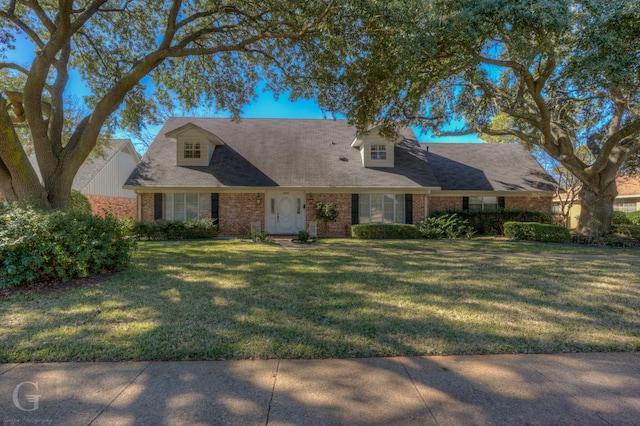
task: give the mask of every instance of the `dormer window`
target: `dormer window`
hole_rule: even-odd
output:
[[[371,145],[370,156],[371,160],[386,160],[387,158],[386,145],[382,144],[373,144]]]
[[[201,157],[201,144],[198,142],[185,142],[184,145],[184,158],[187,159],[200,159]]]

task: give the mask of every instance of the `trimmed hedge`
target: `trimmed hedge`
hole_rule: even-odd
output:
[[[135,242],[129,235],[130,229],[126,222],[109,215],[101,217],[75,211],[61,211],[41,212],[27,206],[0,207],[0,262],[1,268],[0,287],[8,287],[43,281],[62,281],[104,272],[122,269],[128,265]]]
[[[420,234],[418,229],[415,225],[407,224],[359,224],[351,226],[351,233],[352,237],[362,239],[411,239],[420,238]]]
[[[552,224],[554,223],[554,213],[546,211],[536,211],[517,209],[498,209],[496,210],[455,210],[439,212],[434,212],[429,216],[440,216],[455,213],[461,220],[466,220],[469,226],[471,226],[477,235],[504,235],[504,222],[534,222]]]
[[[562,226],[547,224],[543,224],[535,222],[506,222],[504,225],[504,235],[509,238],[520,240],[527,240],[545,242],[552,242],[565,243],[571,241],[571,236],[569,230]]]
[[[148,222],[137,222],[132,230],[138,240],[172,240],[191,239],[212,238],[218,235],[218,228],[215,219],[194,219],[196,220],[178,221],[159,220]]]

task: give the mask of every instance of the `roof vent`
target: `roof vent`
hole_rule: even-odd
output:
[[[347,157],[343,156],[341,156],[338,158],[342,161],[347,162],[349,161]]]
[[[335,141],[331,141],[330,144],[332,145],[336,145],[336,142]]]

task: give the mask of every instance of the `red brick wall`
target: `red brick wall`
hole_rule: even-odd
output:
[[[154,193],[145,193],[140,195],[141,201],[142,218],[140,219],[144,222],[153,221],[154,219]]]
[[[351,210],[352,194],[335,194],[313,193],[306,193],[306,207],[307,221],[317,221],[318,232],[319,236],[349,236],[351,224]],[[338,212],[338,216],[336,222],[328,222],[325,234],[324,223],[315,216],[315,205],[319,202],[334,204]]]
[[[429,214],[433,212],[441,211],[454,210],[462,210],[463,205],[462,202],[462,196],[456,197],[444,197],[430,196],[428,200],[428,204]]]
[[[413,223],[417,225],[424,220],[424,200],[427,195],[421,194],[413,194],[412,199],[413,197]]]
[[[551,211],[552,205],[552,195],[530,195],[528,196],[505,196],[505,208],[515,208],[531,210],[547,211]],[[429,212],[452,210],[462,210],[462,196],[458,197],[443,197],[431,196],[429,199]]]
[[[505,197],[505,208],[514,208],[531,210],[546,211],[552,211],[552,195],[532,195],[530,196],[519,196]]]
[[[260,194],[260,203],[256,202],[257,197],[257,193],[220,193],[219,198],[219,231],[220,235],[240,235],[249,230],[252,221],[260,221],[263,230],[265,217],[264,210],[264,194]]]
[[[108,197],[102,196],[88,195],[87,197],[91,206],[93,215],[97,215],[104,216],[105,211],[111,211],[116,217],[123,218],[128,217],[137,218],[137,200],[134,198]]]

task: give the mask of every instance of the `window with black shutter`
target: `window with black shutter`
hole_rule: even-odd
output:
[[[211,218],[216,220],[217,225],[220,226],[219,209],[219,194],[217,193],[212,193],[211,196]]]
[[[354,224],[359,224],[359,194],[352,194],[351,216],[351,223]]]
[[[463,197],[463,203],[462,210],[469,210],[469,197]]]
[[[163,218],[163,194],[161,193],[154,193],[154,220],[158,220]]]
[[[405,223],[408,224],[413,224],[413,199],[412,194],[405,194]]]

